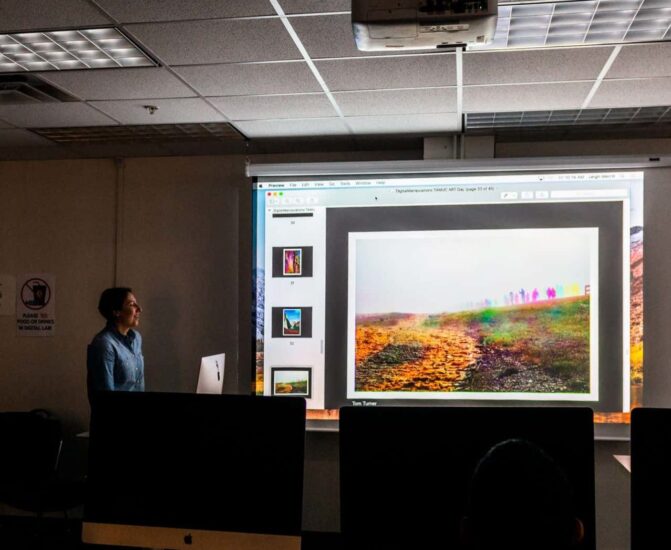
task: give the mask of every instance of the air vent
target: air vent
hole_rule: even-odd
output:
[[[33,75],[13,75],[0,75],[0,105],[35,103],[70,102],[78,100]]]
[[[469,132],[481,130],[507,130],[564,128],[605,127],[665,126],[671,125],[671,106],[658,106],[656,107],[597,109],[545,111],[507,112],[491,113],[467,113],[466,118],[466,130]]]
[[[176,124],[78,127],[54,128],[37,128],[32,131],[57,143],[104,143],[173,142],[177,141],[182,142],[190,141],[197,142],[216,142],[246,139],[232,125],[225,123],[204,123],[202,124]]]

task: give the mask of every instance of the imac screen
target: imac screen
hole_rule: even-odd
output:
[[[99,392],[92,403],[87,496],[84,510],[83,539],[87,543],[158,548],[234,548],[249,550],[300,549],[305,427],[305,402],[301,399],[283,399],[252,396],[138,392]]]

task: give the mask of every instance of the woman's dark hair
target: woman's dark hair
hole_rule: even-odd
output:
[[[98,310],[105,319],[109,322],[114,321],[113,312],[121,310],[128,294],[132,293],[132,289],[124,287],[117,287],[113,288],[108,288],[101,293],[98,306]]]

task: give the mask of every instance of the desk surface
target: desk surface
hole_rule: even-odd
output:
[[[614,441],[629,441],[629,426],[615,425],[607,425],[603,427],[600,425],[595,425],[595,440]],[[306,431],[317,432],[339,432],[339,420],[312,420],[308,419],[306,422]],[[76,438],[89,439],[89,431],[76,434]]]

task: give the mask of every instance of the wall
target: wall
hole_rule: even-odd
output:
[[[118,284],[133,286],[144,308],[142,325],[147,387],[159,391],[195,391],[200,356],[226,352],[225,391],[236,391],[238,382],[238,296],[239,292],[238,261],[240,250],[250,240],[239,238],[239,194],[248,183],[243,174],[244,163],[237,157],[207,157],[184,160],[180,158],[127,160],[124,167],[123,205],[119,222],[121,235],[119,240]]]
[[[0,316],[0,410],[23,410],[38,407],[50,408],[78,429],[86,429],[88,411],[85,386],[85,349],[94,329],[101,325],[96,309],[97,297],[101,289],[113,283],[114,242],[115,168],[111,160],[94,161],[0,162],[0,273],[10,274],[50,272],[56,275],[56,336],[42,338],[17,336],[15,317]]]
[[[114,160],[83,160],[0,162],[0,273],[50,272],[57,276],[57,334],[47,339],[17,337],[14,317],[0,317],[0,410],[22,410],[46,406],[64,419],[70,434],[88,429],[88,406],[85,389],[85,348],[93,335],[104,323],[95,309],[101,289],[116,284],[132,286],[145,309],[140,330],[144,337],[148,389],[190,391],[195,387],[200,355],[226,351],[226,392],[247,391],[249,374],[245,366],[250,364],[249,326],[251,245],[249,180],[244,177],[245,159],[239,156],[215,157],[143,158],[125,160],[121,178]],[[671,297],[667,290],[671,261],[668,249],[671,204],[670,170],[657,170],[646,173],[645,234],[646,272],[645,276],[647,404],[671,405],[671,377],[666,375],[671,349],[667,320]],[[304,528],[331,532],[339,528],[337,434],[309,434],[307,447]],[[611,454],[626,452],[626,443],[596,443],[598,547],[611,550],[628,548],[628,478]],[[668,139],[643,142],[524,144],[497,144],[498,156],[593,154],[658,153],[671,150]],[[421,151],[399,151],[373,154],[257,157],[257,162],[400,159],[421,158]]]
[[[49,272],[56,276],[56,335],[47,338],[17,337],[14,317],[0,315],[0,410],[26,410],[38,407],[48,408],[63,419],[69,434],[87,430],[89,410],[86,396],[85,349],[90,339],[105,324],[95,308],[102,289],[115,285],[132,287],[144,309],[140,329],[143,336],[147,388],[160,391],[192,391],[196,385],[200,356],[226,352],[225,392],[248,392],[250,372],[237,366],[251,364],[251,184],[245,176],[245,158],[240,156],[197,156],[125,159],[0,162],[0,274]],[[397,151],[376,153],[302,155],[303,161],[403,158],[417,158],[418,152]],[[265,162],[299,161],[301,154],[257,157]]]
[[[49,408],[64,418],[69,431],[84,431],[88,423],[88,406],[85,396],[85,345],[104,323],[95,310],[100,290],[114,284],[132,286],[145,309],[140,330],[144,336],[148,387],[158,390],[190,391],[196,383],[199,356],[222,351],[227,352],[226,391],[247,391],[248,372],[238,373],[237,364],[250,365],[250,320],[251,212],[249,180],[244,177],[245,159],[239,156],[125,159],[120,177],[114,160],[80,160],[0,162],[0,273],[50,272],[56,275],[57,334],[50,338],[17,337],[13,317],[0,316],[0,408],[9,409]],[[671,256],[667,254],[668,231],[666,222],[671,212],[668,170],[651,170],[646,174],[645,237],[646,373],[653,383],[646,385],[646,404],[664,405],[671,394],[671,376],[667,376],[667,357],[671,357],[671,341],[665,337],[667,312],[671,309],[671,294],[666,292],[667,274],[671,272]],[[608,142],[561,142],[548,149],[547,144],[498,144],[501,154],[565,154],[607,152],[641,151],[647,146],[656,152],[671,145],[671,140],[625,143],[615,140]],[[397,151],[392,155],[383,153],[360,155],[356,158],[411,158],[418,153]],[[353,154],[310,156],[302,160],[352,160]],[[301,156],[289,155],[254,159],[263,162],[298,161]]]
[[[43,338],[17,336],[14,317],[0,316],[0,409],[24,410],[39,407],[48,408],[64,419],[69,433],[87,430],[89,413],[85,385],[85,349],[92,336],[105,325],[96,308],[100,290],[115,284],[132,286],[144,310],[140,329],[145,339],[146,380],[148,388],[163,391],[189,391],[195,389],[200,356],[223,351],[227,353],[226,391],[238,391],[239,285],[240,247],[250,246],[248,232],[240,240],[240,191],[249,187],[244,175],[244,161],[238,157],[195,157],[191,158],[136,159],[125,161],[120,178],[114,160],[0,162],[0,273],[11,274],[46,272],[56,275],[56,335]]]

